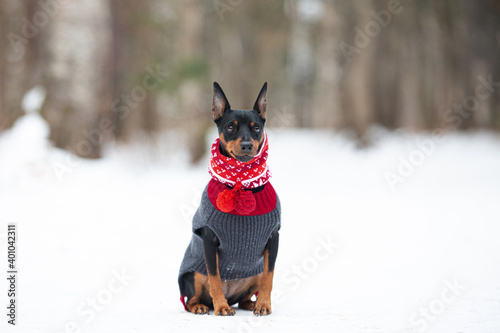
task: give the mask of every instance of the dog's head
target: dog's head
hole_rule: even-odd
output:
[[[214,88],[213,107],[212,111],[213,115],[213,119],[218,128],[221,153],[229,157],[235,158],[242,162],[248,162],[258,153],[264,139],[264,127],[266,120],[266,103],[267,81],[263,86],[259,94],[252,110],[232,110],[228,101],[222,89],[218,83],[214,82]]]

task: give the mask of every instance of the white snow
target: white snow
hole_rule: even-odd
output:
[[[34,113],[39,111],[44,101],[46,96],[46,92],[42,86],[35,86],[25,94],[22,100],[21,104],[23,109],[27,113]]]
[[[190,236],[190,219],[209,176],[206,170],[207,157],[198,167],[190,167],[180,159],[158,159],[133,148],[110,147],[106,158],[96,161],[83,160],[50,146],[47,126],[35,111],[20,119],[11,130],[0,134],[0,257],[6,275],[6,224],[17,223],[19,268],[17,327],[7,325],[7,285],[5,277],[0,284],[0,331],[17,332],[178,332],[182,331],[225,332],[493,332],[500,332],[500,137],[490,133],[450,134],[437,143],[432,136],[375,131],[373,146],[359,151],[345,135],[324,132],[269,130],[272,182],[281,197],[283,213],[280,247],[274,282],[272,316],[257,319],[250,312],[236,309],[235,317],[195,316],[184,311],[179,300],[177,272]],[[385,178],[389,172],[396,173],[411,158],[420,165],[407,167],[408,176],[392,190]],[[160,151],[183,150],[179,142],[164,140],[159,146]],[[422,150],[422,142],[428,142],[428,150]]]

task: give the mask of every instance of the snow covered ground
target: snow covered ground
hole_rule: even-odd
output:
[[[206,170],[207,159],[198,167],[189,167],[182,152],[182,144],[167,136],[155,148],[133,147],[110,147],[106,158],[96,161],[82,160],[49,145],[47,125],[32,112],[19,120],[13,129],[0,135],[0,255],[3,274],[7,274],[7,223],[17,223],[19,267],[16,328],[7,324],[7,280],[2,278],[0,284],[1,332],[173,332],[201,330],[205,332],[474,332],[500,333],[500,137],[488,133],[451,134],[441,138],[378,131],[370,148],[359,150],[343,135],[324,132],[269,130],[272,182],[282,200],[283,220],[273,294],[273,315],[258,319],[249,312],[236,309],[235,317],[196,316],[185,312],[179,300],[177,272],[190,236],[190,220],[209,176]]]

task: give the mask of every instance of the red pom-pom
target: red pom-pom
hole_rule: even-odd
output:
[[[234,202],[234,208],[239,214],[243,215],[247,215],[254,211],[256,208],[256,200],[254,194],[250,191],[240,191],[236,196]]]
[[[232,191],[228,189],[225,190],[219,193],[216,203],[218,208],[222,211],[227,213],[233,210],[235,205],[234,203],[235,193]]]

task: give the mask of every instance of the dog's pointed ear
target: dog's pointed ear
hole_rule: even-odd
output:
[[[228,101],[222,89],[218,83],[214,81],[213,86],[214,90],[213,103],[212,114],[213,112],[213,119],[214,121],[219,119],[223,116],[226,111],[230,110],[230,106]]]
[[[267,82],[265,82],[260,92],[254,105],[254,110],[258,111],[260,117],[261,117],[266,120],[266,107],[267,103],[266,100],[267,86]]]

